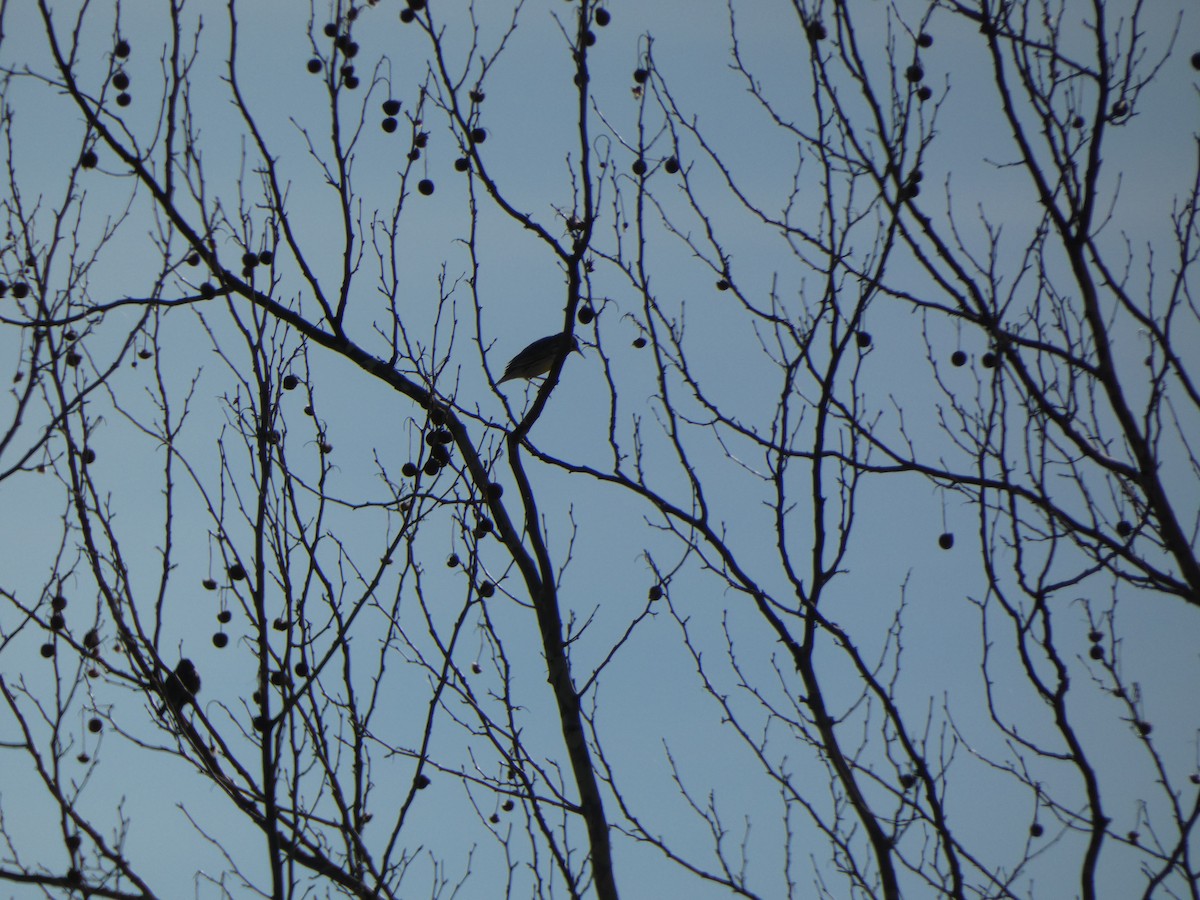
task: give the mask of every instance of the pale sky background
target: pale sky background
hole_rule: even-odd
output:
[[[978,613],[966,598],[982,595],[974,510],[918,479],[887,478],[864,489],[845,575],[825,611],[867,647],[879,646],[907,581],[901,703],[917,722],[925,709],[946,706],[980,752],[1000,752],[981,704]],[[731,776],[750,761],[697,683],[673,621],[664,613],[642,627],[601,683],[598,718],[627,795],[662,832],[685,820],[665,759],[665,743],[697,798],[713,788],[735,845],[748,819],[751,886],[764,896],[780,896],[779,797],[765,779]],[[772,129],[729,67],[726,7],[712,0],[617,1],[591,55],[592,83],[601,110],[617,132],[635,141],[637,108],[629,78],[649,33],[660,72],[738,170],[748,194],[777,210],[794,175],[795,141]],[[220,897],[199,872],[221,872],[223,859],[192,827],[181,805],[260,879],[263,838],[229,810],[226,798],[167,755],[134,750],[106,733],[101,771],[83,800],[105,822],[120,807],[130,822],[128,854],[162,897]],[[571,63],[552,15],[569,16],[573,7],[555,0],[529,0],[515,36],[487,81],[485,158],[515,205],[549,225],[571,201]],[[335,205],[296,129],[327,139],[327,101],[320,80],[303,69],[311,54],[307,17],[295,2],[239,3],[241,84],[289,182],[292,222],[328,284],[334,284],[342,261],[318,248],[339,239]],[[1006,225],[1010,251],[1019,253],[1035,204],[1024,174],[992,165],[1013,159],[1006,130],[989,95],[977,37],[944,15],[933,22],[934,46],[923,54],[928,85],[949,92],[925,175],[931,209],[950,169],[954,210],[967,222],[976,205]],[[583,479],[533,468],[558,558],[566,551],[568,513],[573,513],[579,547],[561,587],[564,603],[596,620],[573,660],[584,673],[639,610],[652,577],[641,554],[649,546],[666,566],[678,556],[640,523],[649,513]],[[1181,40],[1127,128],[1109,131],[1105,173],[1123,185],[1111,242],[1127,232],[1135,246],[1169,239],[1166,213],[1194,165],[1198,77],[1187,61],[1194,48]],[[1128,681],[1141,684],[1160,751],[1178,773],[1198,766],[1196,611],[1171,598],[1124,598],[1118,614]],[[342,362],[314,349],[310,382],[335,452],[334,491],[360,501],[381,495],[373,452],[396,471],[420,439],[411,405]],[[560,328],[565,294],[561,271],[544,247],[483,202],[480,226],[482,334],[494,376],[525,342]],[[653,286],[667,305],[686,303],[689,346],[715,395],[765,413],[773,402],[753,364],[754,338],[685,247],[655,236]],[[442,117],[431,110],[424,164],[437,192],[412,199],[401,224],[406,323],[431,321],[442,267],[452,280],[465,272],[466,185]],[[236,705],[252,689],[254,668],[235,616],[228,650],[211,647],[218,599],[198,587],[210,571],[209,520],[186,493],[177,520],[180,553],[169,606],[170,639],[200,667],[205,697]],[[160,456],[110,413],[96,438],[98,474],[111,489],[137,580],[154,585],[161,513]],[[918,321],[905,310],[877,302],[867,320],[876,342],[865,364],[869,404],[887,413],[893,395],[920,438],[941,445],[928,430],[935,405]],[[0,484],[0,585],[17,593],[42,585],[63,511],[60,485],[28,475]],[[221,79],[227,24],[222,3],[193,0],[188,14],[204,16],[200,62],[192,81],[211,187],[233,200],[244,135]],[[16,113],[16,169],[53,204],[64,169],[79,155],[81,123],[68,99],[28,80],[16,80],[6,100]],[[594,347],[571,359],[533,437],[549,451],[569,459],[604,464],[607,390]],[[949,807],[955,829],[1015,859],[1029,834],[1031,800],[961,748]],[[785,3],[737,3],[742,49],[785,112],[805,121],[807,50]],[[189,312],[166,318],[167,376],[183,386],[201,369],[188,437],[200,469],[213,476],[227,372]],[[794,302],[807,278],[781,240],[750,224],[700,171],[742,290],[762,297],[777,274],[782,294]],[[376,59],[408,111],[425,68],[427,43],[395,20],[397,4],[386,2],[364,13],[355,35],[364,87]],[[613,304],[599,321],[627,414],[650,416],[651,360],[630,347],[639,300],[601,267],[595,289]],[[774,541],[769,515],[713,445],[697,457],[711,471],[706,486],[736,549],[767,565]],[[369,108],[354,160],[355,189],[386,212],[393,201],[407,138],[379,130],[384,87],[343,100],[350,120],[359,101]],[[10,753],[0,776],[5,825],[22,839],[25,860],[67,867],[54,813]],[[133,45],[130,121],[143,139],[157,110],[164,17],[152,4],[126,3],[120,29]],[[615,837],[618,883],[626,897],[725,897],[727,892],[683,875],[652,849]],[[420,798],[419,841],[457,877],[467,862],[460,784],[442,776]],[[510,655],[522,658],[527,735],[558,735],[531,617],[512,615]],[[134,222],[91,279],[94,297],[143,292],[159,261],[142,270],[146,227]],[[458,400],[500,423],[504,411],[481,377],[469,293],[455,292],[460,327],[451,358],[463,378]],[[672,583],[671,595],[719,657],[721,611],[745,603],[689,571]],[[50,70],[34,4],[9,5],[1,54],[4,66]],[[100,171],[89,176],[84,229],[95,228],[130,201],[131,186],[101,150]],[[1115,708],[1093,695],[1097,727],[1114,736],[1100,765],[1109,773],[1146,769],[1137,740],[1114,726]],[[97,3],[79,70],[84,84],[100,85],[111,40],[111,13]],[[94,698],[140,737],[159,743],[138,696],[97,683]],[[1036,862],[1018,888],[1040,897],[1072,897],[1076,873]],[[51,669],[37,654],[40,633],[4,649],[4,677],[21,671],[32,686]],[[384,516],[335,510],[330,517],[359,548],[384,543]],[[420,537],[437,590],[462,591],[440,566],[454,535],[448,520]],[[777,647],[753,619],[733,619],[748,668],[765,667]],[[353,298],[361,343],[381,312],[370,254]],[[825,864],[830,851],[804,822],[793,860],[800,896],[810,895],[809,858]],[[1131,896],[1145,879],[1115,851],[1104,858],[1105,896]],[[311,428],[299,391],[284,402],[292,454],[313,456]],[[1106,779],[1108,813],[1133,829],[1142,785]],[[464,898],[493,896],[484,877],[500,855],[481,829]],[[1143,23],[1152,55],[1167,46],[1178,4],[1151,3]],[[1022,681],[997,693],[1037,731],[1047,715]],[[144,364],[115,381],[121,400],[147,413]],[[479,10],[481,44],[492,46],[510,6],[489,0]],[[461,3],[436,2],[452,55],[462,48]],[[1117,348],[1132,372],[1145,354],[1135,333],[1116,333]],[[404,790],[412,773],[401,765],[395,784],[385,761],[377,774],[379,796]],[[702,860],[707,838],[692,819],[675,834]],[[819,780],[824,772],[799,745],[786,755]],[[942,373],[967,393],[976,390],[974,368]],[[427,895],[428,863],[414,869],[412,897]],[[948,554],[935,547],[942,530],[955,531],[959,544]],[[365,621],[355,636],[371,658],[378,652]],[[1197,497],[1196,479],[1180,471],[1179,495]],[[14,352],[12,329],[2,328],[0,360]],[[942,324],[943,359],[961,343]],[[34,897],[35,891],[0,884],[0,896]],[[396,732],[410,742],[401,691]],[[876,19],[859,13],[862,26],[884,28],[884,4]],[[1079,609],[1078,653],[1086,653],[1086,623]],[[1200,34],[1194,7],[1179,33]],[[901,0],[899,9],[914,19],[925,4]],[[109,316],[114,336],[133,313]],[[11,740],[11,722],[0,714],[0,741]],[[972,335],[960,345],[974,357],[983,352]],[[522,387],[508,384],[504,393],[520,407]],[[633,155],[614,147],[616,163],[627,168]],[[134,216],[146,209],[146,197],[134,191]],[[282,295],[301,290],[289,274]]]

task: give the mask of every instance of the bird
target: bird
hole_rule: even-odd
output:
[[[518,378],[533,379],[549,372],[561,354],[565,356],[571,352],[581,352],[578,341],[574,335],[563,333],[557,333],[535,340],[510,360],[499,383]]]
[[[195,696],[200,692],[201,680],[193,662],[187,658],[182,658],[173,672],[165,679],[162,691],[165,702],[159,709],[160,715],[169,707],[178,713],[189,703],[194,703]]]

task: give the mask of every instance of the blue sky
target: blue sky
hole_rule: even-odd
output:
[[[873,658],[882,651],[897,603],[906,602],[899,702],[919,722],[929,709],[936,735],[947,707],[961,730],[947,808],[969,842],[1018,860],[1033,816],[1030,800],[978,756],[1006,752],[981,706],[978,518],[963,501],[916,478],[867,479],[848,556],[825,610]],[[561,328],[565,290],[558,260],[481,196],[475,272],[465,246],[467,187],[444,116],[430,106],[423,123],[431,139],[412,176],[433,179],[435,194],[407,196],[398,234],[399,314],[416,339],[433,346],[437,296],[450,287],[436,347],[449,355],[460,407],[492,426],[471,423],[482,444],[498,449],[506,411],[482,378],[480,343],[494,377],[527,341]],[[668,753],[697,799],[713,797],[736,845],[748,826],[751,886],[763,896],[783,895],[779,796],[701,689],[677,623],[663,611],[638,627],[595,694],[603,744],[639,814],[707,866],[707,835],[687,812],[671,776]],[[624,171],[634,158],[619,141],[636,142],[638,106],[630,77],[649,33],[662,77],[734,167],[749,196],[780,210],[795,175],[796,141],[771,126],[728,65],[728,14],[723,2],[609,3],[613,19],[591,51],[595,146]],[[573,99],[569,54],[553,17],[571,14],[566,3],[528,2],[520,26],[487,80],[485,162],[514,205],[559,235],[572,199]],[[320,80],[303,69],[311,53],[307,17],[289,2],[241,3],[238,77],[287,183],[291,221],[324,287],[336,286],[342,266],[337,198],[306,149],[303,130],[328,154],[328,101]],[[164,896],[221,896],[205,878],[226,864],[199,830],[218,835],[254,878],[262,878],[261,839],[176,758],[132,747],[108,729],[103,768],[84,796],[100,816],[122,807],[131,822],[128,851]],[[556,559],[571,559],[560,585],[567,609],[595,618],[573,650],[578,673],[598,663],[641,609],[653,576],[645,556],[670,567],[680,551],[649,526],[656,514],[581,476],[531,468]],[[1014,168],[1007,130],[989,97],[976,34],[940,17],[924,60],[927,81],[945,100],[925,174],[930,213],[941,216],[948,183],[955,214],[978,241],[978,211],[1005,225],[1002,266],[1019,255],[1034,209],[1028,181]],[[1127,127],[1111,129],[1104,170],[1122,192],[1106,241],[1118,249],[1127,234],[1141,275],[1147,245],[1169,240],[1166,215],[1195,161],[1195,74],[1178,46]],[[687,320],[686,342],[706,390],[761,423],[774,407],[775,371],[758,357],[757,337],[707,267],[649,216],[652,289],[662,305]],[[303,374],[333,452],[330,491],[352,504],[386,497],[378,466],[394,472],[420,448],[412,404],[314,347]],[[427,43],[383,2],[356,26],[364,86],[373,67],[393,84],[343,95],[341,112],[351,124],[368,107],[352,161],[365,224],[396,202],[407,124],[426,65]],[[1174,599],[1121,595],[1116,614],[1126,678],[1141,685],[1160,751],[1176,775],[1196,766],[1195,613]],[[242,713],[255,672],[242,618],[231,624],[232,648],[218,652],[209,644],[218,600],[197,587],[214,570],[212,526],[190,485],[181,485],[176,520],[180,550],[164,617],[164,644],[198,660],[214,722],[232,729],[219,704]],[[931,424],[946,400],[934,387],[917,316],[881,301],[867,315],[874,341],[860,383],[883,432],[895,434],[897,406],[924,447],[950,452]],[[161,454],[99,397],[98,466],[142,591],[154,586],[161,533]],[[746,606],[692,559],[671,582],[669,599],[756,728],[763,725],[724,661],[724,626],[768,693],[778,646]],[[732,547],[783,594],[761,482],[762,454],[735,442],[728,455],[702,430],[688,446]],[[819,279],[733,203],[694,145],[685,141],[697,188],[715,216],[740,290],[762,301],[774,287],[793,313],[819,289]],[[218,437],[241,453],[228,426],[229,373],[194,316],[182,310],[162,322],[163,378],[178,392],[197,377],[191,420],[181,443],[211,485]],[[239,171],[253,189],[256,163],[224,84],[225,7],[200,1],[186,11],[205,20],[193,89],[209,185],[234,205]],[[586,352],[570,360],[533,437],[546,452],[584,464],[605,465],[609,391],[593,331],[581,330]],[[6,99],[16,111],[14,155],[28,198],[43,190],[49,207],[81,145],[79,114],[54,88],[15,78]],[[92,296],[139,295],[159,264],[147,239],[149,202],[102,150],[99,170],[88,175],[84,236],[128,203],[133,220],[92,272]],[[29,596],[45,579],[65,501],[52,475],[5,481],[0,519],[0,587]],[[643,307],[628,283],[601,265],[593,281],[601,341],[619,391],[621,429],[635,416],[653,422],[655,382],[650,353],[631,348]],[[742,48],[784,113],[806,121],[807,53],[788,8],[737,4]],[[420,796],[417,885],[432,880],[426,850],[458,873],[477,842],[476,873],[497,865],[500,849],[478,830],[460,784],[447,775]],[[1146,757],[1113,698],[1080,691],[1079,726],[1106,746],[1097,763],[1110,776],[1109,813],[1133,829],[1144,792]],[[558,731],[531,616],[517,602],[491,606],[514,668],[526,738],[560,760]],[[119,29],[133,44],[130,128],[143,143],[155,132],[165,19],[127,4]],[[723,890],[683,876],[646,845],[617,838],[618,875],[627,896],[728,896]],[[3,775],[4,814],[32,859],[62,865],[61,839],[30,780]],[[446,517],[422,531],[417,547],[444,627],[465,597],[462,578],[439,564],[458,538]],[[387,511],[331,508],[328,524],[364,563],[378,558],[398,519]],[[389,322],[370,246],[352,291],[350,321],[364,347],[383,354],[387,343],[370,331]],[[6,10],[3,64],[48,72],[44,41],[31,5]],[[418,740],[427,674],[396,664],[388,689],[397,743]],[[145,699],[101,680],[88,700],[141,740],[172,742],[145,714]],[[1070,896],[1073,883],[1058,861],[1071,840],[1043,818],[1053,845],[1014,888],[1032,896]],[[316,434],[300,390],[282,398],[288,448],[300,471],[316,473]],[[81,82],[99,87],[107,68],[111,14],[96,8],[78,68]],[[801,897],[825,867],[826,846],[801,817],[792,862]],[[995,690],[1004,711],[1034,733],[1047,727],[1046,711],[1019,678]],[[31,686],[48,671],[33,633],[4,650],[4,677],[22,670]],[[152,412],[146,365],[123,369],[113,384],[124,407]],[[672,498],[684,497],[684,474],[663,461],[663,436],[647,428],[654,483]],[[1120,850],[1105,858],[1110,896],[1129,896],[1144,880]],[[771,749],[817,786],[826,770],[785,735]],[[354,655],[376,659],[385,617],[372,609],[354,632]],[[1061,620],[1076,626],[1077,682],[1088,682],[1084,608],[1062,597]],[[110,314],[88,347],[109,359],[135,314]],[[465,46],[461,4],[436,3],[452,57]],[[934,356],[987,348],[933,322]],[[449,724],[435,736],[443,760],[465,764],[471,744]],[[403,792],[412,770],[380,756],[379,796]],[[1119,362],[1135,375],[1145,349],[1123,323],[1116,333]],[[482,46],[493,46],[510,14],[491,4],[478,11]],[[1143,24],[1153,47],[1163,49],[1175,19],[1156,3]],[[859,688],[832,648],[820,656],[847,704]],[[699,231],[661,171],[655,189],[668,211]],[[392,95],[403,103],[399,133],[383,134],[378,103]],[[312,303],[294,267],[283,267],[278,296]],[[820,214],[820,185],[801,182],[799,213],[806,222]],[[205,319],[235,356],[238,341],[226,316],[205,311]],[[942,373],[965,396],[979,390],[975,366]],[[459,665],[488,660],[477,631],[468,631]],[[876,43],[888,23],[879,4],[860,18]],[[1112,602],[1105,580],[1079,585],[1101,608]],[[1196,479],[1180,466],[1179,493],[1196,510]],[[611,205],[603,207],[598,247],[613,249]],[[809,548],[802,507],[792,538],[797,559]],[[896,281],[927,288],[924,275],[897,268]],[[515,382],[502,390],[519,411],[525,387]],[[497,577],[505,558],[489,550],[483,561]],[[957,535],[953,552],[935,546],[943,529]],[[494,896],[483,879],[458,896]],[[246,203],[259,240],[263,219],[252,198]],[[18,339],[3,326],[0,345],[11,356]],[[444,325],[453,316],[459,324],[451,351]],[[476,689],[498,689],[490,667]],[[219,252],[233,260],[242,250],[231,240]],[[924,4],[899,3],[903,15],[918,15]],[[514,576],[500,584],[524,597]],[[505,462],[498,477],[513,497]],[[410,580],[399,593],[411,610]]]

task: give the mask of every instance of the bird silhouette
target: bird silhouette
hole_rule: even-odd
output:
[[[581,352],[578,341],[573,334],[557,333],[539,339],[531,343],[510,360],[499,383],[518,378],[531,379],[548,373],[560,355],[565,355],[571,352]]]
[[[182,658],[172,673],[165,679],[162,692],[165,703],[159,708],[159,714],[163,713],[169,707],[178,714],[189,703],[194,703],[195,697],[200,691],[201,679],[192,661],[187,658]]]

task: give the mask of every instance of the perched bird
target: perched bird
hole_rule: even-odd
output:
[[[531,379],[548,373],[560,355],[565,355],[571,352],[581,352],[577,339],[572,334],[556,333],[534,341],[513,357],[506,367],[504,374],[499,383],[518,378]]]
[[[178,713],[189,703],[193,703],[201,687],[201,679],[192,661],[187,658],[183,658],[172,673],[164,680],[163,691],[164,704],[159,710],[160,715],[169,707]]]

